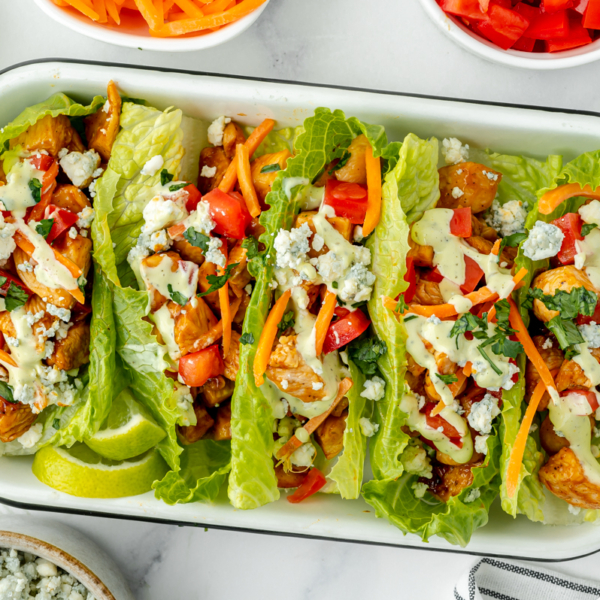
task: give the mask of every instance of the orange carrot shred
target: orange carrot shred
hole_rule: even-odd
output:
[[[337,295],[327,290],[326,294],[321,307],[314,326],[316,331],[316,340],[315,344],[316,354],[319,357],[322,353],[326,335],[333,317],[337,301]]]
[[[470,377],[472,373],[472,363],[469,361],[468,361],[463,369],[463,372],[466,377]]]
[[[550,214],[563,202],[572,197],[580,196],[598,199],[600,199],[600,187],[593,190],[589,184],[582,188],[580,184],[576,183],[571,183],[560,186],[545,193],[540,199],[538,205],[540,213],[546,215]]]
[[[374,230],[378,223],[380,218],[382,195],[381,172],[381,162],[379,157],[375,158],[373,155],[373,149],[370,145],[366,151],[365,157],[368,195],[367,210],[363,227],[363,235],[366,237]]]
[[[253,182],[251,172],[248,149],[244,144],[238,144],[236,148],[237,175],[244,200],[249,211],[252,217],[257,218],[261,213],[261,208]]]
[[[491,251],[491,255],[492,254],[496,256],[498,255],[500,250],[501,240],[499,239],[495,241]]]
[[[68,4],[82,13],[94,21],[99,21],[100,15],[94,10],[81,0],[65,0]]]
[[[225,357],[228,354],[231,341],[231,314],[229,300],[229,288],[227,281],[219,290],[219,302],[221,314],[221,320],[223,324],[223,353]],[[217,271],[220,276],[225,275],[225,268],[218,266]],[[227,247],[224,243],[221,249],[227,260]]]
[[[14,367],[18,367],[17,363],[15,361],[12,356],[3,350],[0,349],[0,361],[4,362]]]

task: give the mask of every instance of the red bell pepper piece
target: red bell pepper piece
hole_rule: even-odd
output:
[[[564,37],[546,40],[545,45],[546,52],[558,52],[586,45],[593,41],[587,29],[582,24],[581,16],[573,12],[569,19],[569,33]]]
[[[294,493],[288,496],[287,499],[290,503],[296,504],[315,494],[326,485],[326,479],[322,472],[318,468],[312,467],[301,484]]]
[[[589,0],[584,14],[583,25],[585,28],[596,29],[600,29],[600,0]]]
[[[191,184],[183,188],[188,194],[188,198],[186,201],[186,208],[189,213],[193,212],[196,208],[202,197],[201,193],[199,191],[195,185]]]
[[[467,256],[465,256],[465,281],[460,287],[463,294],[468,294],[475,290],[476,287],[483,276],[484,272],[474,260]]]
[[[323,348],[324,354],[328,354],[344,346],[362,334],[369,326],[371,322],[364,312],[358,309],[348,313],[331,324],[327,332]]]
[[[444,278],[439,271],[437,267],[424,271],[421,276],[422,279],[436,283],[440,283]]]
[[[461,208],[453,209],[454,214],[450,222],[450,230],[451,234],[458,237],[466,238],[472,236],[472,225],[471,210],[470,206],[465,208]]]
[[[251,217],[241,195],[235,192],[227,194],[217,188],[211,191],[202,198],[209,204],[209,212],[216,225],[213,231],[217,234],[236,239],[242,239],[246,237],[245,231],[251,220]]]
[[[406,262],[407,266],[407,270],[404,276],[404,279],[409,285],[407,289],[404,293],[404,299],[406,303],[410,303],[413,299],[416,291],[416,274],[414,264],[414,257],[407,257]]]
[[[569,31],[569,20],[566,10],[561,10],[549,14],[541,12],[533,19],[524,34],[527,37],[544,40],[552,40],[558,38],[565,37]],[[519,6],[518,12],[523,12],[523,2]]]
[[[460,434],[456,428],[443,418],[440,414],[432,416],[431,413],[437,404],[433,402],[427,402],[421,411],[425,414],[427,425],[433,429],[437,430],[441,427],[444,435],[449,438],[450,442],[459,448],[462,448],[463,444]]]
[[[46,154],[38,153],[30,157],[29,160],[34,167],[36,169],[40,171],[48,171],[52,165],[54,160],[51,156]]]
[[[568,389],[560,393],[560,397],[565,397],[571,394],[577,394],[585,397],[590,405],[592,412],[595,412],[600,406],[596,394],[592,391],[588,390],[574,389]]]
[[[512,47],[528,28],[530,23],[528,19],[516,11],[497,4],[491,4],[488,13],[488,19],[476,25],[479,33],[498,46],[506,50]]]
[[[33,293],[20,279],[14,276],[10,272],[0,269],[0,276],[5,277],[6,279],[5,283],[0,286],[0,290],[6,292],[10,286],[11,283],[13,283],[22,289],[26,293],[31,296]]]
[[[559,262],[563,265],[567,265],[574,264],[575,256],[578,252],[576,246],[576,241],[584,240],[581,234],[582,226],[582,221],[579,213],[567,213],[564,216],[554,220],[552,224],[559,228],[564,234],[564,238],[560,250],[557,255]]]
[[[479,0],[439,0],[439,4],[443,11],[454,16],[461,17],[469,21],[483,21],[487,18],[485,14],[481,9]]]
[[[179,374],[185,384],[191,387],[198,387],[204,385],[208,380],[224,373],[225,368],[219,347],[215,344],[203,350],[182,357],[179,361]]]
[[[338,181],[334,179],[329,179],[326,184],[325,189],[324,204],[333,207],[337,216],[347,218],[354,224],[360,225],[364,223],[367,209],[368,192],[366,186],[355,183],[347,183]]]
[[[550,13],[569,8],[572,8],[574,3],[573,0],[542,0],[541,5],[545,13]]]
[[[510,49],[525,52],[532,52],[535,46],[536,40],[532,38],[528,38],[523,35]]]
[[[52,219],[53,221],[52,227],[46,239],[49,244],[56,239],[62,234],[78,222],[78,215],[68,210],[60,208],[52,204],[51,204],[45,209],[44,219]]]
[[[574,10],[579,13],[579,14],[584,15],[587,9],[589,2],[589,0],[574,0],[573,10]]]

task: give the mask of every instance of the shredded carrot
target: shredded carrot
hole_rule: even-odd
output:
[[[81,0],[65,0],[68,4],[82,13],[86,16],[94,21],[99,21],[100,17],[98,13]]]
[[[515,331],[518,339],[521,343],[527,356],[537,370],[549,393],[553,390],[556,391],[556,386],[553,378],[545,362],[539,353],[526,328],[516,305],[512,298],[507,298],[510,305],[510,311],[509,318],[511,326]]]
[[[501,240],[499,239],[495,241],[491,251],[491,255],[492,254],[496,256],[499,254],[500,250]]]
[[[120,6],[113,0],[106,0],[106,5],[107,11],[110,17],[114,20],[117,25],[120,25]]]
[[[245,203],[252,217],[257,218],[261,213],[261,208],[253,182],[252,177],[248,149],[244,144],[238,144],[236,148],[236,155],[235,162],[237,162],[237,174],[239,179],[239,183]]]
[[[466,377],[470,377],[472,373],[472,364],[469,360],[469,363],[468,361],[463,369],[463,372]]]
[[[278,331],[277,327],[281,321],[291,295],[291,290],[286,290],[274,305],[269,314],[266,321],[259,340],[253,366],[254,376],[257,387],[261,386],[264,382],[264,374],[266,371],[273,344]]]
[[[490,309],[488,313],[487,321],[489,323],[493,322],[494,319],[496,314],[496,309],[494,304]]]
[[[213,0],[212,2],[206,3],[203,9],[204,14],[207,15],[218,13],[228,9],[231,4],[231,0]],[[204,2],[204,0],[200,0],[200,2]]]
[[[524,267],[523,267],[514,275],[513,280],[515,286],[521,282],[527,274],[529,270]]]
[[[513,446],[511,452],[507,469],[506,482],[508,497],[510,498],[514,497],[519,481],[520,472],[527,441],[532,422],[538,406],[546,391],[546,383],[541,379],[536,386],[530,400]]]
[[[366,237],[374,230],[378,223],[380,218],[382,195],[381,172],[381,161],[379,157],[375,158],[373,155],[373,148],[369,145],[365,153],[366,173],[368,194],[367,209],[365,219],[363,226],[363,235]]]
[[[205,13],[191,0],[175,0],[175,4],[186,14],[188,18],[203,17]]]
[[[221,318],[223,330],[223,353],[225,357],[228,354],[231,341],[231,323],[232,321],[229,300],[228,281],[218,290],[219,294],[219,301],[221,314]],[[225,273],[225,268],[218,266],[217,272],[222,277]],[[227,260],[227,247],[224,243],[221,249]]]
[[[14,360],[12,356],[3,350],[0,349],[0,361],[4,362],[14,367],[18,367],[17,363]]]
[[[320,426],[333,411],[338,404],[351,388],[353,384],[352,380],[348,378],[344,378],[340,383],[338,390],[338,394],[327,411],[311,419],[303,425],[303,429],[310,435]],[[297,449],[303,444],[294,434],[280,449],[277,454],[277,458],[282,460],[288,458]]]
[[[175,239],[182,235],[186,231],[186,227],[184,223],[179,223],[168,228],[167,231],[168,234],[171,239]]]
[[[600,199],[600,187],[593,190],[589,184],[582,188],[580,184],[576,183],[571,183],[560,186],[547,192],[540,198],[538,206],[540,213],[546,215],[551,214],[561,203],[570,198],[579,196]]]
[[[265,119],[250,135],[244,144],[248,150],[248,156],[251,158],[254,153],[266,137],[274,127],[275,121],[271,119]],[[237,181],[237,161],[233,160],[229,165],[223,178],[218,186],[221,191],[228,193],[232,191]]]
[[[105,3],[105,0],[93,0],[93,6],[94,10],[98,13],[99,17],[98,22],[101,23],[107,23],[107,15]]]
[[[334,314],[335,308],[337,301],[337,295],[327,290],[326,294],[321,307],[314,326],[316,331],[316,340],[315,344],[316,354],[319,357],[322,353],[325,340],[328,329]]]
[[[160,17],[151,0],[134,0],[136,6],[146,22],[147,22],[151,31],[156,31],[160,29],[164,26],[160,21]]]

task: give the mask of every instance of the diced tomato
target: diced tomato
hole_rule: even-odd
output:
[[[427,425],[431,428],[437,430],[441,427],[445,436],[455,445],[460,448],[462,448],[463,443],[460,435],[456,428],[443,418],[440,414],[433,416],[431,414],[437,403],[432,402],[427,402],[421,411],[425,414]]]
[[[532,52],[534,48],[536,41],[535,39],[522,36],[510,49],[525,52]]]
[[[454,214],[450,222],[450,231],[452,235],[465,238],[472,236],[472,230],[471,207],[466,207],[464,208],[459,208],[453,209]]]
[[[440,283],[444,278],[439,271],[437,267],[422,272],[421,279],[422,279],[436,283]]]
[[[557,257],[561,264],[566,265],[574,264],[575,256],[577,254],[576,241],[584,239],[581,234],[582,224],[581,216],[577,213],[568,213],[561,217],[552,221],[552,224],[559,228],[563,232],[564,236],[560,251],[558,252]]]
[[[467,256],[465,256],[465,282],[460,287],[463,294],[467,294],[473,292],[484,274],[483,270],[480,267],[474,260]]]
[[[569,19],[569,29],[568,34],[564,37],[546,40],[545,45],[546,52],[558,52],[582,46],[591,43],[592,39],[587,29],[582,24],[582,17],[578,14],[572,13]]]
[[[371,322],[364,312],[358,309],[350,312],[344,317],[338,319],[330,325],[326,335],[323,350],[324,354],[328,354],[344,346],[362,334],[369,326]]]
[[[572,389],[568,389],[560,393],[561,398],[573,394],[584,396],[587,400],[593,413],[600,407],[597,396],[594,392],[590,390]]]
[[[351,311],[348,309],[344,307],[337,306],[334,310],[334,314],[339,318],[343,318],[347,316]]]
[[[54,159],[50,155],[38,153],[30,157],[29,160],[32,164],[34,168],[40,171],[48,171],[52,165]]]
[[[579,314],[576,319],[576,325],[582,325],[589,324],[593,322],[600,324],[600,299],[595,308],[593,316],[588,316]]]
[[[236,239],[243,239],[245,236],[245,231],[251,220],[243,199],[238,198],[239,194],[234,193],[226,194],[217,188],[208,193],[203,198],[209,205],[209,212],[216,225],[214,232],[224,236]]]
[[[6,281],[1,287],[0,285],[0,290],[6,292],[9,287],[11,282],[19,287],[30,296],[34,293],[18,278],[14,276],[10,273],[4,270],[0,269],[0,276],[5,277]]]
[[[188,192],[188,198],[186,201],[186,208],[189,213],[193,212],[196,208],[202,197],[201,193],[199,191],[195,185],[191,184],[182,189]]]
[[[215,344],[203,350],[182,357],[179,361],[179,374],[185,384],[191,387],[198,387],[204,385],[208,380],[224,373],[224,364],[219,347]]]
[[[541,5],[543,10],[547,13],[557,12],[555,11],[574,7],[573,6],[573,0],[542,0]]]
[[[585,28],[596,29],[600,29],[600,0],[589,0],[584,14],[583,25]]]
[[[509,8],[496,4],[492,4],[488,10],[488,19],[477,24],[477,30],[485,37],[503,49],[510,49],[515,43],[525,32],[529,26],[529,20],[521,14]]]
[[[406,262],[407,266],[407,270],[404,276],[404,279],[409,285],[404,294],[404,299],[406,303],[411,303],[414,297],[416,290],[416,274],[414,264],[414,257],[407,257]]]
[[[442,9],[445,12],[458,17],[461,17],[470,21],[484,21],[486,16],[481,9],[479,0],[439,0],[439,4]]]
[[[360,225],[364,223],[367,207],[368,192],[366,186],[355,183],[351,183],[341,182],[334,179],[329,179],[326,184],[325,189],[324,204],[333,207],[337,216],[347,218],[354,224]]]
[[[569,31],[569,20],[566,10],[560,10],[553,13],[544,13],[540,11],[536,17],[531,22],[524,34],[526,37],[544,40],[551,40],[556,38],[565,37]],[[521,11],[517,8],[518,12],[523,12],[523,2],[517,7],[521,7]]]
[[[46,239],[49,244],[56,239],[62,234],[78,222],[78,215],[68,210],[60,208],[52,204],[51,204],[45,209],[44,219],[52,219],[53,221],[52,227]]]
[[[322,472],[313,466],[301,484],[294,493],[288,496],[287,499],[290,503],[296,504],[315,494],[326,485],[326,479]]]

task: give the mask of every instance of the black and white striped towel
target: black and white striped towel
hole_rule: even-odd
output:
[[[476,563],[471,569],[462,576],[455,588],[454,593],[454,600],[600,600],[600,583],[571,577],[538,567],[532,567],[517,563],[503,561],[491,558],[484,558]]]

